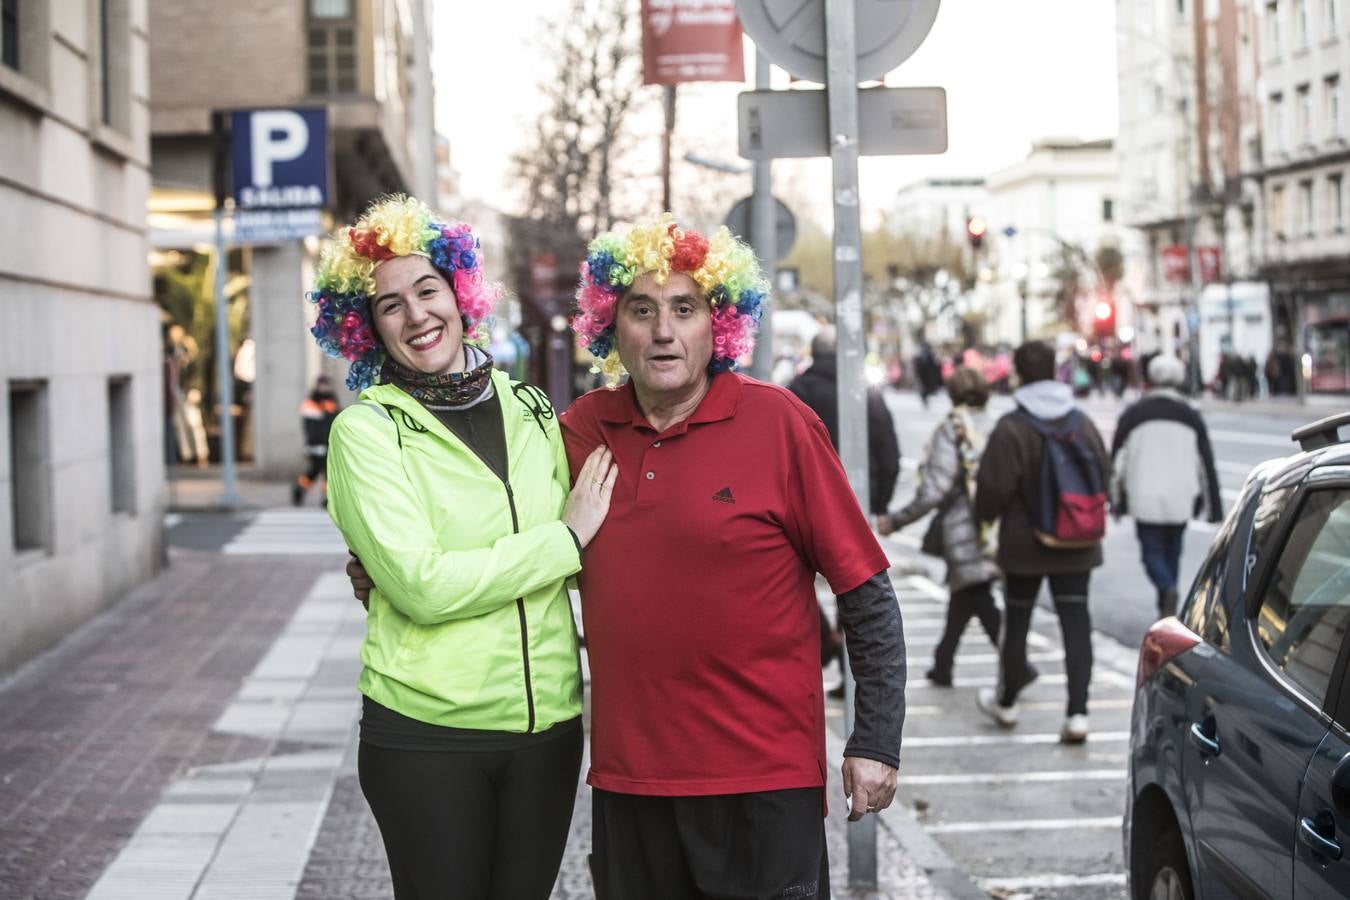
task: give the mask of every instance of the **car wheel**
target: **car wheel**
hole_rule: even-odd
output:
[[[1141,867],[1139,883],[1141,900],[1194,900],[1188,864],[1180,834],[1175,828],[1169,828],[1160,835]]]

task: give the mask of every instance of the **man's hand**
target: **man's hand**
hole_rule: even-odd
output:
[[[841,770],[845,796],[851,799],[848,821],[858,821],[868,812],[875,812],[886,808],[891,804],[896,790],[897,770],[884,763],[861,757],[845,757]]]
[[[893,520],[889,514],[884,513],[875,516],[875,527],[878,533],[882,536],[887,536],[896,531]]]
[[[345,570],[351,582],[355,596],[368,611],[369,605],[369,596],[374,583],[362,565],[358,557],[351,554]]]

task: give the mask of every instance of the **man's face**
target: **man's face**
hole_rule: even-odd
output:
[[[640,395],[653,398],[676,396],[701,390],[708,377],[707,370],[712,357],[713,339],[710,306],[700,295],[695,281],[685,273],[672,273],[663,285],[650,273],[644,273],[636,278],[619,302],[616,317],[616,342],[621,361],[631,376]]]

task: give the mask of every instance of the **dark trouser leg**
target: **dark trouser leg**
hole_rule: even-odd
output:
[[[1136,532],[1140,547],[1141,559],[1148,578],[1159,593],[1175,586],[1175,575],[1169,572],[1167,538],[1167,530],[1169,526],[1140,522],[1136,522]]]
[[[1001,655],[1000,706],[1011,706],[1016,700],[1018,694],[1028,681],[1029,670],[1026,651],[1026,643],[1035,603],[1042,576],[1036,575],[1008,575],[1006,579],[1006,624]]]
[[[620,794],[593,788],[592,793],[592,846],[591,869],[596,900],[627,900],[631,898],[649,898],[653,900],[694,900],[698,896],[680,843],[675,816],[675,798]]]
[[[396,900],[438,900],[449,892],[464,898],[488,898],[496,829],[496,793],[492,783],[494,754],[390,750],[361,743],[359,748],[358,768],[361,787],[380,830],[388,858]]]
[[[1065,662],[1068,686],[1068,715],[1086,714],[1089,688],[1093,659],[1088,594],[1090,571],[1050,576],[1050,587],[1060,625],[1065,654]]]
[[[583,731],[579,727],[572,733],[520,751],[514,751],[497,784],[497,835],[490,896],[496,900],[547,900],[553,889],[566,845],[576,796],[582,756]]]
[[[1000,617],[992,596],[990,582],[983,582],[951,592],[944,632],[934,652],[935,668],[940,672],[950,674],[960,639],[970,619],[976,616],[993,643],[998,647],[999,639]]]

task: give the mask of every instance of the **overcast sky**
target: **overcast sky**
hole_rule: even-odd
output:
[[[864,159],[860,175],[863,197],[875,209],[900,186],[931,175],[983,175],[1023,158],[1033,141],[1049,137],[1101,138],[1115,135],[1117,124],[1114,0],[944,0],[932,32],[914,55],[886,78],[890,86],[939,85],[948,91],[949,149],[945,155]],[[539,114],[536,86],[553,66],[539,46],[539,22],[566,9],[566,0],[438,0],[433,64],[436,77],[438,130],[449,137],[464,192],[511,212],[517,204],[508,182],[507,157],[530,131],[528,123]],[[735,158],[735,94],[749,85],[700,85],[682,87],[678,131],[704,135],[701,146]],[[829,165],[824,161],[776,163],[776,180],[791,176],[796,185],[819,186],[819,203],[828,204]],[[753,79],[753,56],[747,53],[746,74]]]

